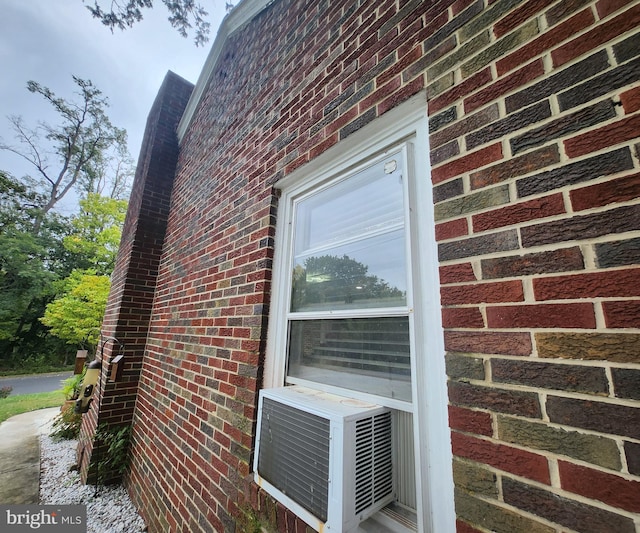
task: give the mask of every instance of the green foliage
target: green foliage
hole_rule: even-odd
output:
[[[78,374],[74,374],[68,378],[62,380],[62,386],[61,391],[64,396],[66,400],[73,400],[77,399],[80,393],[82,382],[86,373],[86,367],[84,367],[82,372]]]
[[[205,20],[208,14],[201,5],[192,0],[161,0],[169,11],[170,15],[168,19],[172,26],[184,37],[188,37],[188,32],[194,25],[196,29],[194,41],[197,47],[203,45],[207,42],[210,31],[210,23]],[[94,6],[86,6],[92,15],[112,30],[116,28],[123,30],[132,26],[143,19],[142,9],[153,7],[153,0],[125,0],[121,2],[110,2],[107,12],[101,8],[98,0],[95,0]],[[227,7],[231,6],[227,1]]]
[[[56,440],[68,440],[77,439],[80,432],[82,421],[82,414],[76,413],[74,409],[75,405],[73,400],[77,399],[80,393],[82,382],[86,372],[86,368],[79,374],[75,374],[61,381],[62,386],[59,392],[62,394],[67,402],[62,408],[60,413],[53,420],[50,436]]]
[[[46,268],[46,260],[49,252],[43,240],[8,227],[0,235],[0,295],[0,340],[13,340],[17,338],[26,324],[30,312],[43,307],[41,303],[49,298],[52,293],[52,284],[57,275]]]
[[[84,80],[74,76],[73,80],[78,88],[74,98],[68,99],[57,96],[51,89],[34,81],[28,81],[27,88],[30,92],[41,96],[55,109],[59,123],[55,124],[41,122],[34,128],[27,127],[19,116],[8,117],[16,134],[18,146],[10,145],[0,141],[0,149],[12,152],[29,162],[34,171],[34,177],[27,176],[21,181],[32,191],[34,215],[32,232],[37,235],[44,220],[56,205],[73,190],[85,195],[90,192],[101,192],[96,186],[104,187],[104,174],[110,167],[105,161],[119,160],[129,167],[131,159],[126,150],[126,131],[112,125],[106,113],[108,101],[90,80]],[[111,179],[127,180],[132,172],[118,172]],[[118,186],[111,190],[121,190]]]
[[[0,400],[0,423],[15,415],[40,409],[60,406],[63,402],[63,398],[59,391],[52,392],[20,395],[10,396]]]
[[[91,192],[87,197],[80,201],[81,212],[71,219],[72,233],[63,239],[65,249],[82,257],[85,263],[85,268],[94,268],[98,274],[109,274],[113,269],[121,237],[122,229],[127,209],[127,201],[101,196]]]
[[[7,172],[0,170],[0,228],[16,227],[20,228],[31,227],[38,208],[44,202],[44,198],[25,184],[14,178]]]
[[[48,302],[52,300],[55,294],[54,281],[70,273],[66,269],[72,259],[62,245],[62,237],[68,233],[69,227],[64,218],[52,215],[44,221],[38,234],[32,233],[33,215],[28,204],[28,197],[18,183],[5,173],[2,182],[6,191],[17,191],[15,197],[0,201],[0,218],[3,222],[0,226],[0,367],[20,366],[25,356],[58,354],[61,344],[49,336],[46,329],[39,321]]]
[[[126,215],[127,201],[104,197],[93,193],[80,201],[81,213],[71,219],[72,233],[64,238],[64,248],[82,258],[80,262],[88,269],[75,269],[65,280],[58,284],[58,297],[48,304],[41,322],[50,328],[50,333],[72,345],[79,345],[87,342],[94,346],[97,342],[98,330],[102,322],[110,287],[110,274],[114,265],[121,236],[122,226]]]
[[[78,438],[81,429],[82,419],[82,414],[75,413],[73,403],[64,405],[59,414],[54,418],[50,435],[55,440],[73,440]]]
[[[9,368],[0,364],[0,376],[17,376],[48,373],[69,372],[74,371],[74,365],[69,365],[61,363],[59,359],[55,357],[48,357],[45,355],[40,355],[36,356],[31,356],[21,359],[19,368]],[[56,340],[52,336],[51,339]]]
[[[41,322],[50,328],[51,334],[64,340],[67,344],[78,345],[88,342],[93,345],[97,344],[98,329],[102,322],[110,287],[110,276],[96,274],[92,271],[74,271],[65,281],[64,293],[48,305]]]
[[[278,528],[272,527],[265,521],[260,519],[255,510],[250,507],[240,508],[240,514],[236,523],[238,533],[265,533],[274,531]]]
[[[296,265],[293,274],[293,289],[292,310],[298,310],[310,305],[319,304],[351,304],[357,301],[376,300],[396,300],[404,298],[405,293],[377,276],[368,274],[368,266],[346,255],[341,256],[323,255],[310,257],[305,260],[304,266]]]
[[[103,484],[120,479],[126,471],[129,465],[129,445],[131,438],[132,430],[132,426],[111,426],[107,424],[100,424],[96,430],[95,437],[100,446],[98,453],[94,453],[94,458],[97,454],[96,464],[97,478],[98,483]]]
[[[55,298],[64,296],[78,284],[76,278],[63,282],[73,271],[95,269],[85,274],[108,276],[113,268],[125,207],[125,202],[111,199],[126,197],[133,164],[126,148],[126,132],[114,126],[107,115],[108,101],[91,81],[75,77],[76,93],[70,98],[59,97],[47,87],[35,81],[27,82],[28,91],[45,99],[56,112],[57,122],[52,124],[41,122],[30,129],[19,116],[9,116],[17,144],[11,145],[0,139],[0,149],[14,153],[30,164],[33,174],[16,179],[9,172],[0,170],[0,370],[36,368],[64,365],[72,351],[64,344],[79,334],[64,330],[61,338],[53,336],[41,320],[47,307]],[[98,290],[98,294],[88,299],[88,307],[77,316],[92,328],[101,323],[94,317],[104,291],[105,279],[82,281]],[[71,219],[56,213],[54,207],[73,190],[85,199],[81,214]],[[71,306],[79,304],[69,295]],[[107,193],[109,198],[101,198],[98,193]],[[84,296],[75,296],[82,301]]]

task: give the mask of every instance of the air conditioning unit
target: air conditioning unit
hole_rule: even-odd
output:
[[[260,391],[256,451],[254,461],[255,480],[267,492],[317,531],[338,532],[353,532],[361,522],[395,499],[392,442],[392,419],[390,410],[384,407],[297,386]]]

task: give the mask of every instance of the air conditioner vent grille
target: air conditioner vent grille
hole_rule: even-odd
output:
[[[273,497],[293,512],[315,530],[336,533],[356,530],[358,525],[396,499],[394,452],[395,446],[395,415],[386,407],[294,385],[260,391],[258,431],[254,464],[256,482]]]
[[[387,412],[367,418],[356,421],[356,443],[355,488],[355,510],[356,514],[370,507],[393,492],[392,441],[391,412]]]
[[[258,470],[264,478],[293,500],[323,521],[327,520],[329,463],[330,420],[270,399],[264,398],[260,438],[261,443],[258,460]]]

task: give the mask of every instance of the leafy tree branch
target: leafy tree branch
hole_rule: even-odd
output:
[[[10,116],[9,120],[16,135],[17,147],[0,140],[0,149],[10,151],[27,161],[35,169],[35,177],[29,176],[24,178],[27,185],[39,191],[39,213],[34,217],[33,232],[38,233],[47,214],[73,189],[85,195],[90,192],[101,192],[105,189],[110,166],[114,164],[119,165],[119,172],[112,179],[111,191],[118,196],[126,192],[126,184],[132,175],[133,162],[126,148],[127,132],[114,126],[106,114],[108,101],[91,81],[74,76],[73,79],[77,87],[76,100],[69,100],[57,96],[49,88],[34,81],[28,81],[27,88],[30,92],[42,96],[57,112],[59,123],[55,125],[43,122],[32,128],[27,127],[20,116]]]
[[[196,46],[202,46],[209,40],[210,24],[206,19],[208,13],[201,4],[193,0],[161,0],[169,12],[168,20],[181,36],[187,37],[190,30],[195,29],[194,41]],[[143,10],[153,8],[153,0],[115,0],[101,2],[95,0],[93,5],[86,6],[92,15],[112,30],[117,29],[124,30],[143,20]],[[101,7],[107,3],[109,7]]]

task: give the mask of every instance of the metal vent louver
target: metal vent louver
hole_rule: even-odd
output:
[[[355,530],[360,522],[396,498],[392,458],[393,438],[391,412],[386,408],[296,386],[264,390],[260,393],[257,446],[254,463],[255,477],[257,483],[316,530],[331,532],[350,532]]]
[[[262,477],[278,488],[285,494],[323,521],[327,518],[329,463],[329,447],[330,429],[328,420],[282,403],[266,398],[263,403],[260,439],[261,445],[259,450],[258,469]]]
[[[358,420],[356,424],[356,454],[355,477],[355,513],[358,514],[393,492],[392,448],[391,413],[387,412],[380,415]]]

